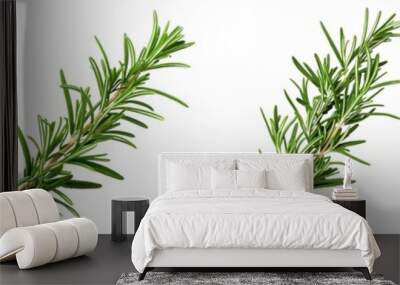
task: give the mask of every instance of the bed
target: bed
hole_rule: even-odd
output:
[[[302,154],[197,153],[162,153],[159,158],[159,196],[154,200],[136,232],[132,245],[132,261],[136,269],[141,273],[138,279],[143,279],[147,271],[155,268],[212,267],[236,268],[242,271],[246,268],[295,267],[351,267],[363,272],[364,276],[369,280],[375,258],[379,257],[380,252],[368,223],[360,216],[334,203],[326,197],[313,193],[313,156]]]

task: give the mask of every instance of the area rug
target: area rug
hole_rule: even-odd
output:
[[[132,273],[122,274],[115,285],[139,285],[154,284],[161,285],[168,284],[173,285],[196,284],[229,285],[244,284],[288,285],[308,284],[351,285],[365,284],[372,285],[396,285],[392,281],[384,280],[381,275],[373,275],[373,281],[366,280],[360,272],[321,272],[317,273],[305,272],[280,272],[276,273],[272,272],[148,272],[144,280],[138,282],[138,273]]]

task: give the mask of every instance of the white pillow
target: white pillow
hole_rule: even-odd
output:
[[[185,165],[174,163],[169,163],[168,168],[167,191],[181,191],[188,190],[211,189],[211,166],[203,166]]]
[[[309,172],[307,163],[304,161],[296,161],[285,159],[280,160],[262,159],[240,159],[238,162],[238,169],[243,170],[266,169],[267,173],[267,188],[275,190],[304,191],[311,188],[311,183],[308,174]]]
[[[220,190],[225,189],[236,190],[244,188],[267,188],[267,181],[266,170],[238,170],[222,169],[218,169],[212,168],[211,173],[211,186],[213,190]]]
[[[237,187],[238,189],[245,188],[267,188],[267,172],[264,168],[263,170],[236,170],[237,182]]]
[[[307,180],[305,168],[305,164],[303,163],[301,164],[293,165],[293,167],[284,170],[280,169],[273,169],[268,171],[267,174],[268,185],[270,189],[283,190],[306,191],[307,187]]]
[[[220,169],[235,169],[235,165],[236,161],[233,159],[209,158],[192,159],[190,158],[181,158],[177,159],[169,159],[165,163],[165,175],[166,191],[199,190],[197,189],[207,190],[211,190],[211,168]]]
[[[224,189],[236,189],[236,170],[226,169],[220,169],[212,168],[211,173],[211,187],[213,190]]]

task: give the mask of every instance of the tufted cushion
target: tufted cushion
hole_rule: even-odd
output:
[[[29,195],[35,207],[36,212],[38,217],[39,224],[54,222],[59,220],[59,215],[57,207],[51,194],[47,191],[40,189],[29,189],[22,192]]]
[[[59,220],[59,216],[57,207],[50,193],[41,189],[29,189],[31,190],[7,192],[0,193],[0,212],[2,218],[0,224],[0,236],[10,229],[16,227],[30,226],[45,223],[54,222]]]
[[[78,249],[79,243],[79,238],[78,233],[73,226],[69,222],[65,221],[60,221],[58,222],[45,224],[44,226],[49,228],[54,236],[56,241],[58,245],[55,255],[51,261],[54,262],[69,258],[74,256]]]
[[[16,191],[14,192],[5,192],[0,194],[7,199],[11,207],[17,227],[31,226],[39,223],[38,216],[35,207],[31,198],[27,193],[21,192]]]
[[[7,231],[17,226],[13,210],[9,201],[6,197],[0,194],[0,237]]]
[[[75,229],[78,234],[78,246],[74,255],[74,257],[82,255],[95,249],[97,243],[98,233],[96,225],[92,221],[88,219],[82,218],[78,218],[74,219],[70,219],[65,221],[66,223],[70,223]]]

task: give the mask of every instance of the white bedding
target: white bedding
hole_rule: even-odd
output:
[[[215,192],[204,190],[171,192],[162,195],[154,200],[139,227],[134,238],[132,246],[132,261],[136,269],[141,273],[151,260],[155,249],[176,248],[257,248],[324,249],[359,249],[368,269],[372,271],[374,260],[379,257],[380,252],[368,223],[360,216],[332,202],[326,197],[305,192],[248,189],[235,191],[220,191]]]

